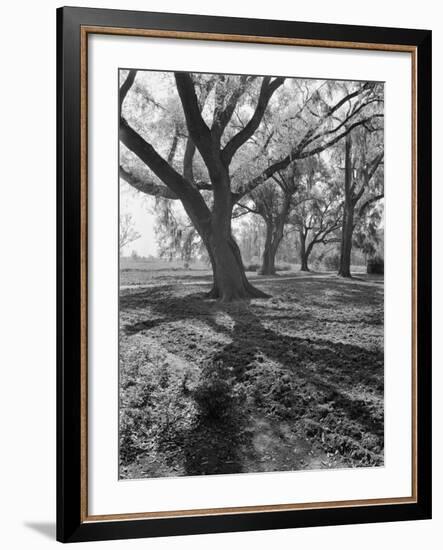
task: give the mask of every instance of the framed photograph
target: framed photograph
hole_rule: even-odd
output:
[[[58,131],[58,451],[57,539],[67,542],[420,519],[431,518],[431,31],[80,8],[60,8],[57,13]]]

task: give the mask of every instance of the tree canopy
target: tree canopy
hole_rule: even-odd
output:
[[[263,295],[246,280],[240,253],[232,233],[232,218],[245,210],[263,216],[267,226],[268,260],[263,259],[263,269],[273,273],[273,261],[288,221],[305,217],[305,231],[312,233],[308,247],[324,241],[343,223],[339,210],[352,204],[362,217],[383,194],[383,143],[380,137],[383,126],[383,85],[378,83],[299,79],[267,76],[201,74],[122,70],[120,74],[120,177],[139,192],[169,201],[180,201],[193,227],[192,238],[188,234],[187,247],[198,236],[208,252],[214,275],[214,287],[209,295],[226,300]],[[348,164],[340,172],[339,163]],[[350,150],[344,153],[344,142]]]

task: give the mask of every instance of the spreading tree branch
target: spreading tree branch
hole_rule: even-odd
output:
[[[258,128],[263,117],[267,106],[274,92],[283,84],[285,79],[281,77],[275,78],[272,82],[270,77],[264,77],[262,83],[256,108],[254,114],[244,128],[239,132],[227,143],[222,152],[222,159],[225,166],[229,166],[230,162],[237,151],[254,133]]]
[[[142,193],[154,196],[173,200],[177,200],[179,197],[166,186],[156,183],[153,179],[148,176],[142,178],[121,166],[119,168],[119,176],[131,186]]]
[[[363,125],[370,120],[377,117],[383,117],[383,115],[374,114],[367,118],[355,122],[338,135],[328,141],[317,147],[306,151],[300,150],[299,145],[295,146],[289,155],[269,166],[258,176],[252,179],[239,191],[234,194],[233,200],[238,201],[257,187],[266,181],[278,171],[286,169],[293,161],[307,158],[315,155],[323,151],[332,146],[347,135],[358,126]]]
[[[183,205],[187,211],[191,207],[193,212],[203,221],[209,220],[210,216],[210,212],[203,198],[198,189],[181,175],[161,157],[150,143],[149,143],[130,126],[122,116],[120,122],[120,139],[122,143],[144,162],[165,185],[182,201]]]
[[[317,154],[325,150],[333,145],[339,141],[348,134],[355,128],[364,124],[376,118],[383,118],[383,114],[375,114],[362,120],[355,122],[347,127],[345,131],[336,136],[332,139],[313,149],[303,152],[299,154],[298,158],[303,159]]]
[[[381,193],[367,200],[360,206],[358,214],[360,218],[363,214],[364,214],[365,210],[372,204],[384,198],[384,193]]]
[[[124,100],[128,92],[132,86],[134,82],[137,72],[137,70],[129,70],[128,74],[125,80],[121,86],[119,90],[119,98],[120,108],[121,108]]]
[[[189,133],[191,138],[195,145],[199,150],[203,158],[208,165],[212,160],[211,133],[202,116],[199,103],[195,91],[194,83],[190,74],[183,72],[175,72],[175,79],[178,92],[182,105]]]
[[[227,102],[226,108],[222,109],[220,105],[217,105],[214,114],[214,121],[211,130],[218,140],[219,141],[227,125],[231,119],[239,100],[244,93],[247,87],[256,77],[249,79],[246,75],[240,76],[240,82],[239,84],[232,93]]]

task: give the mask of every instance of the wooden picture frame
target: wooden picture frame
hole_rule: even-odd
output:
[[[421,519],[431,518],[431,31],[265,20],[81,8],[58,8],[57,13],[57,217],[57,317],[58,338],[57,354],[57,540],[67,542],[255,530]],[[412,265],[412,461],[412,494],[408,497],[239,507],[183,510],[171,512],[125,513],[92,517],[88,512],[88,378],[87,365],[88,343],[88,270],[87,253],[88,213],[87,84],[88,38],[91,34],[169,38],[187,40],[258,43],[262,44],[402,52],[410,53],[412,68]]]

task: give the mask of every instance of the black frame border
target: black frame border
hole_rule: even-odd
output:
[[[71,542],[271,529],[425,519],[431,519],[431,223],[431,31],[406,29],[190,15],[87,8],[64,7],[57,9],[57,541]],[[81,149],[80,26],[113,27],[222,34],[395,45],[415,46],[417,53],[416,123],[417,173],[416,213],[417,245],[416,257],[417,287],[416,351],[417,355],[417,502],[411,503],[225,514],[128,520],[82,522],[80,485],[81,473],[81,380],[80,376],[81,342],[80,290],[81,286],[81,214],[80,161]]]

